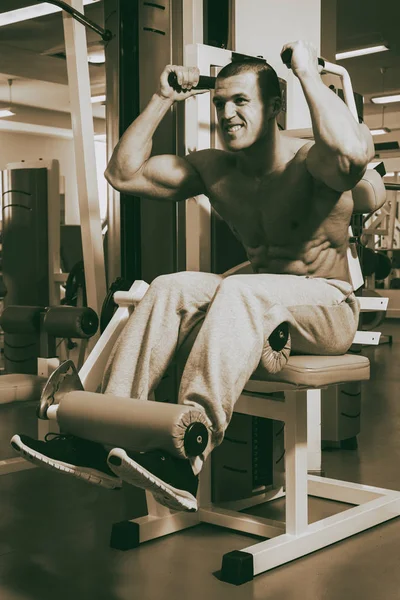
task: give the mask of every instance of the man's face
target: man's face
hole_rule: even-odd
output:
[[[216,86],[213,101],[216,108],[218,121],[222,137],[228,150],[237,151],[247,148],[252,145],[265,134],[268,120],[272,115],[271,104],[265,105],[262,97],[257,74],[250,71],[230,77],[216,80]]]

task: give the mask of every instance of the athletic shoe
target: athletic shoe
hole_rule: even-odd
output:
[[[45,441],[36,440],[24,435],[14,435],[11,441],[12,447],[26,459],[40,466],[64,473],[98,486],[109,489],[122,488],[122,482],[109,468],[107,464],[107,452],[101,444],[82,439],[71,435],[48,433],[45,437]]]
[[[115,448],[109,452],[108,465],[116,475],[126,482],[151,492],[157,502],[174,510],[196,511],[198,507],[196,497],[198,485],[198,477],[194,473],[188,460],[176,458],[165,452],[158,450],[141,453],[127,452],[120,448]]]

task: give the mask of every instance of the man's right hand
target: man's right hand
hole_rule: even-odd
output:
[[[196,90],[200,75],[200,70],[196,67],[188,67],[172,65],[167,65],[162,73],[160,77],[160,86],[158,92],[161,97],[169,100],[172,102],[185,100],[189,97],[198,94],[207,92],[209,90]],[[171,72],[175,73],[179,87],[181,91],[176,90],[168,83],[168,77]]]

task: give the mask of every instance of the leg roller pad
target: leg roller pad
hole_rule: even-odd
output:
[[[57,418],[60,429],[78,437],[135,452],[146,452],[160,448],[178,458],[184,458],[200,455],[208,444],[208,422],[204,411],[190,406],[151,401],[146,401],[76,390],[65,394],[60,401],[57,413]]]
[[[140,542],[139,524],[131,521],[121,521],[113,525],[111,534],[110,543],[111,548],[123,551],[130,550],[139,546]]]
[[[282,324],[275,329],[272,333],[269,338],[269,342],[273,351],[281,352],[284,348],[288,341],[289,337],[289,325],[287,322],[283,322]]]
[[[225,582],[240,585],[252,580],[254,576],[254,569],[253,554],[242,551],[232,551],[223,556],[221,572],[221,580]]]

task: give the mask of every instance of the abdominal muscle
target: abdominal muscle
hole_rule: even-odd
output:
[[[345,249],[333,247],[328,239],[317,243],[313,242],[307,244],[305,248],[291,248],[287,246],[272,246],[261,245],[256,247],[246,246],[247,256],[255,273],[286,274],[313,277],[319,277],[344,280],[350,282],[347,259]]]

